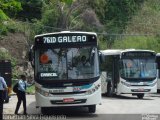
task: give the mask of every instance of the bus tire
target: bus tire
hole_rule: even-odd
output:
[[[88,105],[89,113],[95,113],[96,109],[96,105],[90,105],[89,107]]]
[[[9,95],[5,100],[4,102],[7,103],[9,103]]]
[[[6,89],[3,94],[4,94],[4,103],[9,103],[9,99],[8,92]]]
[[[137,94],[137,96],[139,99],[143,99],[144,95],[142,92],[141,94]]]
[[[48,114],[48,108],[46,107],[41,107],[41,113],[44,115]]]
[[[108,97],[112,97],[113,95],[113,89],[111,83],[112,82],[108,82],[107,87],[107,95]]]

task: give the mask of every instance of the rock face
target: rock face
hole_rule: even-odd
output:
[[[8,35],[4,37],[4,38],[0,40],[0,48],[2,47],[6,49],[6,51],[7,49],[9,53],[18,60],[19,64],[20,63],[24,61],[26,61],[26,59],[24,57],[24,52],[26,53],[28,50],[29,46],[27,44],[27,38],[23,35],[25,34],[20,33],[16,33],[12,34],[13,33],[8,33]]]
[[[18,74],[26,74],[28,78],[33,77],[33,71],[32,67],[29,62],[28,59],[27,54],[30,47],[28,44],[27,39],[23,33],[17,33],[11,34],[13,33],[7,33],[9,34],[2,39],[0,39],[0,51],[4,52],[8,52],[11,56],[17,59],[17,64],[14,68]]]

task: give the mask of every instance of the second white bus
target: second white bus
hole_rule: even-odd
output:
[[[126,50],[101,50],[100,53],[101,64],[100,66],[102,74],[101,73],[102,89],[102,93],[106,93],[107,95],[111,96],[114,94],[128,94],[137,95],[138,98],[141,99],[143,98],[145,93],[156,93],[157,91],[157,79],[156,60],[156,55],[154,51],[146,50],[142,50],[128,49]]]
[[[157,92],[160,93],[160,53],[157,53],[156,56],[157,68],[158,74],[157,87]]]

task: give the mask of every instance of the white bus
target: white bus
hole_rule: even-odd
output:
[[[99,67],[99,56],[97,48],[97,37],[96,33],[90,32],[79,32],[61,31],[63,32],[48,33],[35,36],[34,44],[29,53],[29,59],[34,67],[35,86],[36,90],[35,97],[36,95],[36,106],[41,108],[42,114],[46,112],[49,108],[54,107],[77,106],[81,106],[88,107],[89,112],[93,114],[96,110],[96,105],[101,103],[101,85]]]
[[[117,95],[124,94],[128,94],[137,95],[138,98],[141,99],[143,98],[145,93],[156,93],[157,91],[157,79],[156,60],[155,62],[156,55],[154,51],[147,50],[143,50],[127,49],[125,50],[101,50],[100,53],[100,65],[101,73],[102,91],[103,95],[105,92],[108,96],[112,96],[114,94],[119,94]]]
[[[157,53],[156,56],[157,66],[158,74],[157,87],[157,92],[160,93],[160,53]]]

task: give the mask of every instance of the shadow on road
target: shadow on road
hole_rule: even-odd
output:
[[[153,94],[148,95],[151,97],[160,97],[160,93],[157,93]]]
[[[130,100],[154,100],[154,99],[147,96],[143,96],[145,97],[142,99],[137,98],[137,96],[133,96],[121,95],[114,95],[111,97],[105,96],[107,95],[102,95],[103,98],[106,99],[118,100],[122,99],[125,100],[123,99]]]
[[[62,107],[60,108],[52,108],[54,109],[50,108],[53,110],[53,114],[58,115],[65,115],[70,118],[74,117],[75,119],[75,117],[78,118],[94,118],[98,116],[96,114],[92,114],[88,113],[88,111],[87,107]]]
[[[52,115],[57,116],[62,116],[60,115],[66,116],[67,119],[78,119],[76,120],[83,119],[94,119],[94,120],[98,119],[98,115],[96,113],[92,114],[88,112],[88,108],[86,107],[58,107],[60,108],[56,107],[58,108],[48,108],[46,112],[48,113],[45,115],[54,116]],[[35,102],[33,102],[27,106],[28,110],[28,114],[33,115],[41,115],[41,111],[40,108],[36,109],[38,108],[35,108]]]

